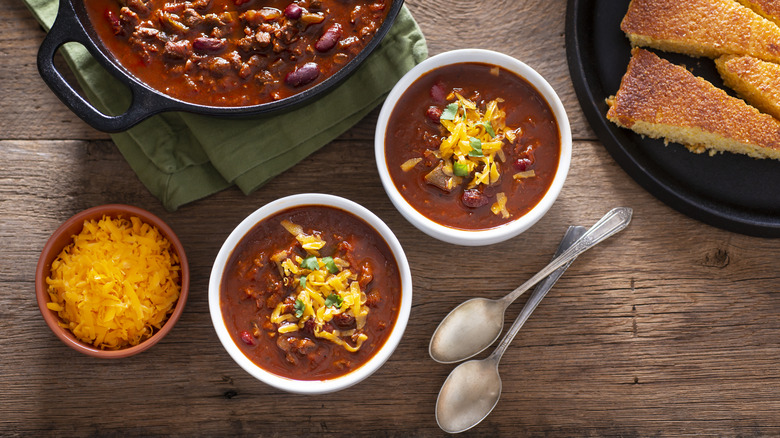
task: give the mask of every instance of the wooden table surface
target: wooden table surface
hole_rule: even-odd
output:
[[[614,206],[632,206],[635,215],[629,228],[579,258],[532,315],[500,363],[504,394],[491,416],[464,436],[700,435],[749,436],[780,434],[780,273],[780,241],[746,236],[717,229],[679,214],[643,190],[613,161],[586,123],[574,93],[565,58],[563,0],[490,0],[436,3],[423,0],[406,1],[427,38],[431,55],[454,48],[475,47],[499,50],[523,60],[547,78],[560,95],[571,118],[575,144],[571,172],[557,202],[535,227],[508,242],[480,248],[458,247],[431,239],[413,227],[396,211],[382,189],[373,163],[373,133],[378,109],[332,143],[248,197],[234,187],[170,213],[145,189],[106,134],[92,130],[56,99],[37,74],[34,57],[45,34],[20,1],[2,0],[0,27],[0,371],[0,435],[254,435],[443,436],[434,419],[434,405],[440,386],[454,366],[437,364],[428,357],[428,341],[438,323],[455,305],[473,296],[498,297],[517,286],[546,264],[568,224],[590,225]],[[285,195],[308,191],[314,173],[319,174],[317,191],[348,197],[378,214],[397,234],[411,263],[414,286],[413,310],[404,338],[388,362],[370,378],[347,390],[324,396],[289,395],[251,378],[227,354],[216,337],[208,314],[207,287],[212,262],[231,229],[256,208]],[[44,324],[34,297],[34,272],[39,253],[50,233],[74,213],[102,203],[129,203],[157,213],[177,232],[186,249],[192,271],[191,293],[184,314],[170,334],[151,350],[127,359],[106,362],[82,355],[62,344]],[[508,310],[507,328],[526,300],[522,298]],[[334,162],[350,168],[350,178],[337,177]]]

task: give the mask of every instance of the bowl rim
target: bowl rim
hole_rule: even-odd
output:
[[[405,331],[411,310],[413,290],[411,272],[406,256],[400,243],[390,228],[375,214],[363,206],[343,197],[319,193],[304,193],[283,197],[262,206],[250,214],[237,225],[225,240],[215,259],[209,279],[208,297],[210,314],[214,328],[222,345],[235,362],[248,373],[259,380],[273,387],[287,392],[299,394],[325,394],[345,389],[358,383],[367,378],[382,366],[396,349]],[[259,223],[277,213],[292,208],[307,206],[326,206],[342,210],[353,215],[367,223],[383,238],[392,252],[398,266],[401,279],[401,304],[398,315],[390,335],[380,349],[365,363],[356,369],[344,375],[332,379],[322,380],[298,380],[280,376],[264,369],[250,360],[235,343],[230,335],[223,319],[220,304],[220,293],[222,278],[228,260],[238,243]]]
[[[547,213],[559,195],[562,189],[570,168],[572,151],[572,139],[570,123],[564,106],[554,89],[538,72],[518,59],[499,52],[482,49],[460,49],[441,53],[425,60],[413,68],[401,78],[390,92],[382,107],[378,117],[374,140],[375,158],[381,182],[389,198],[398,211],[417,228],[432,237],[450,243],[465,246],[481,246],[501,242],[516,236],[530,228]],[[461,63],[481,63],[503,67],[529,82],[550,106],[557,121],[561,144],[561,151],[555,177],[545,195],[532,209],[522,216],[507,223],[492,228],[471,230],[456,228],[437,223],[425,216],[409,204],[398,191],[390,176],[384,151],[384,142],[389,118],[400,98],[413,82],[425,74],[440,67]]]
[[[190,275],[188,262],[184,248],[178,237],[164,221],[152,213],[139,207],[123,204],[105,204],[86,209],[75,214],[65,221],[52,233],[41,251],[36,267],[35,280],[36,297],[39,309],[47,325],[56,336],[69,347],[79,352],[93,357],[109,359],[118,359],[138,354],[152,347],[170,332],[184,311],[189,291]],[[79,233],[83,228],[83,220],[99,218],[104,215],[114,217],[118,215],[136,216],[145,222],[156,227],[169,241],[179,257],[180,270],[180,294],[173,311],[161,328],[149,338],[134,346],[117,350],[101,350],[79,340],[67,329],[60,327],[57,323],[60,319],[56,312],[49,309],[46,304],[50,301],[46,279],[50,273],[50,265],[67,244],[72,241],[72,236]],[[56,245],[57,241],[67,233],[70,237],[64,245]]]

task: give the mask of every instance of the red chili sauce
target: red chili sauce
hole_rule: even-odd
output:
[[[85,5],[92,24],[99,38],[118,61],[137,78],[151,87],[177,99],[192,103],[213,106],[247,106],[265,103],[289,97],[313,86],[333,75],[358,54],[372,38],[387,15],[390,0],[365,0],[343,1],[305,0],[87,0]]]
[[[464,63],[441,67],[426,74],[413,83],[398,101],[389,119],[385,141],[385,155],[391,178],[405,200],[419,212],[437,223],[459,229],[475,230],[492,228],[517,219],[537,205],[549,188],[555,176],[560,156],[561,143],[557,123],[549,104],[530,83],[505,69],[478,63]],[[515,141],[504,140],[505,161],[495,160],[501,177],[497,182],[467,190],[468,178],[449,192],[427,181],[426,176],[438,166],[441,160],[434,153],[448,134],[438,119],[449,103],[453,102],[452,92],[457,92],[483,110],[489,101],[500,99],[498,107],[506,112],[506,126],[517,134]],[[506,207],[511,217],[505,218],[490,211],[498,193],[504,193],[507,198]],[[403,171],[401,165],[411,158],[424,157],[410,171]],[[515,180],[514,173],[534,170],[534,177]]]
[[[401,303],[401,283],[399,270],[391,249],[380,235],[366,222],[343,210],[321,206],[303,206],[284,211],[262,221],[243,237],[230,257],[223,275],[220,293],[221,310],[227,327],[235,343],[250,360],[267,371],[285,377],[298,380],[324,380],[344,375],[366,363],[384,345],[397,319]],[[314,319],[307,320],[303,329],[287,333],[279,333],[280,324],[271,322],[272,313],[280,305],[292,313],[300,290],[298,282],[282,275],[277,253],[286,252],[291,260],[297,255],[305,258],[308,254],[296,238],[281,225],[283,219],[299,225],[306,234],[319,236],[327,243],[319,252],[320,256],[349,261],[349,269],[356,274],[368,308],[368,313],[363,328],[357,329],[354,336],[367,335],[358,351],[352,352],[329,340],[315,336]],[[340,333],[334,330],[355,330],[355,318],[346,314],[340,319],[335,318],[318,329],[332,333]],[[355,341],[345,336],[345,341],[354,347]]]

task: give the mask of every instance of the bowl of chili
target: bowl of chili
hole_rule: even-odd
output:
[[[442,53],[424,61],[408,72],[391,91],[380,112],[375,133],[375,157],[382,184],[391,201],[407,220],[430,236],[450,243],[469,246],[494,244],[513,237],[528,229],[544,216],[556,200],[564,184],[571,163],[572,144],[570,127],[564,107],[556,93],[546,80],[529,66],[507,55],[489,50],[467,49]]]
[[[40,47],[37,60],[40,74],[49,87],[73,112],[96,129],[111,132],[123,131],[155,114],[166,111],[184,111],[217,116],[244,116],[276,113],[294,108],[319,97],[348,77],[379,44],[392,25],[403,4],[403,0],[365,0],[325,3],[321,0],[198,0],[183,2],[169,0],[61,0],[56,20]],[[54,65],[55,52],[66,42],[79,42],[110,73],[130,88],[133,102],[124,113],[115,116],[102,113],[76,92]]]
[[[98,358],[113,359],[125,358],[145,351],[156,344],[171,331],[184,310],[189,291],[190,271],[184,248],[173,230],[159,217],[141,208],[122,204],[109,204],[90,208],[74,215],[53,232],[43,248],[36,267],[35,282],[36,296],[40,311],[49,328],[63,343],[81,353]]]
[[[263,206],[244,219],[231,233],[222,246],[214,262],[209,282],[209,305],[212,322],[222,345],[239,366],[256,378],[276,388],[293,393],[319,394],[337,391],[356,384],[374,373],[390,356],[400,341],[406,326],[411,308],[412,288],[410,269],[402,248],[390,229],[375,215],[360,205],[343,198],[322,194],[299,194],[280,199]]]

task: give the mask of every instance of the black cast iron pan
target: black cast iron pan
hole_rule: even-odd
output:
[[[618,127],[606,119],[607,105],[604,99],[616,93],[630,59],[630,43],[620,28],[620,23],[628,8],[629,0],[568,0],[566,26],[567,59],[574,87],[585,116],[601,142],[618,164],[640,185],[663,202],[684,214],[711,225],[734,232],[761,237],[780,237],[780,161],[767,159],[761,160],[741,155],[726,153],[711,156],[691,153],[681,145],[672,143],[665,147],[662,140],[643,137],[629,130]],[[678,65],[684,65],[696,75],[733,94],[723,83],[711,59],[697,58],[650,49],[656,54]]]
[[[117,132],[126,130],[152,115],[167,111],[183,111],[216,116],[248,116],[279,113],[294,108],[321,96],[335,87],[357,69],[360,65],[380,43],[392,26],[405,0],[394,0],[384,21],[372,39],[360,53],[335,74],[316,85],[297,94],[281,100],[252,106],[222,107],[193,104],[170,97],[144,84],[118,63],[111,54],[102,44],[92,28],[82,1],[89,0],[60,0],[57,18],[41,45],[37,60],[39,72],[45,82],[59,98],[64,103],[78,116],[94,128],[108,132]],[[97,61],[113,75],[130,88],[132,95],[132,103],[125,113],[117,116],[106,115],[99,111],[73,89],[53,63],[55,53],[64,43],[77,42],[83,45]]]

